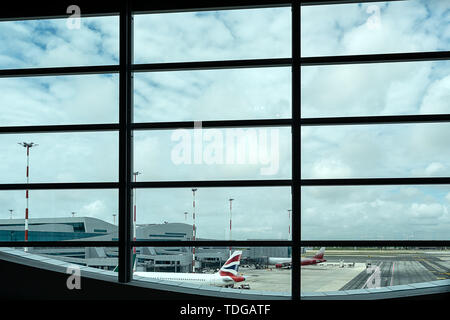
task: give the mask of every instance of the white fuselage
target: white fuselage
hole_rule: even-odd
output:
[[[227,286],[233,284],[234,282],[232,278],[228,276],[222,276],[217,273],[213,274],[182,273],[166,272],[134,272],[134,275],[153,279],[158,280],[166,280],[170,281],[191,283],[202,284],[214,286]]]
[[[276,264],[291,263],[291,258],[271,257],[269,257],[268,262],[270,264]]]

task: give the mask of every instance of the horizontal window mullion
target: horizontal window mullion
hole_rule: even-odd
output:
[[[67,8],[74,3],[68,2],[60,2],[56,5],[55,5],[49,1],[41,1],[41,2],[31,3],[25,6],[20,2],[11,2],[7,10],[0,11],[0,21],[34,20],[39,19],[62,19],[70,17],[72,14],[67,12]],[[82,17],[92,17],[113,16],[117,16],[119,13],[119,9],[118,2],[108,2],[107,4],[103,1],[82,1],[81,4],[77,3],[81,8],[81,13]]]
[[[328,56],[306,57],[301,57],[300,62],[301,66],[313,66],[330,65],[349,64],[372,63],[404,62],[423,61],[450,60],[450,51],[436,51],[434,52],[422,52],[402,53],[380,54],[347,55],[339,56]]]
[[[205,187],[248,187],[287,186],[291,186],[293,180],[281,180],[276,179],[272,180],[212,180],[190,181],[162,181],[140,182],[131,182],[131,188],[182,188]]]
[[[302,179],[300,182],[301,186],[357,186],[368,185],[366,186],[375,185],[427,185],[446,184],[450,184],[450,177],[414,177],[410,178],[355,178],[333,179]]]
[[[133,247],[143,247],[147,246],[156,247],[200,247],[207,246],[222,247],[220,246],[227,247],[279,247],[292,246],[292,241],[284,240],[286,241],[275,241],[263,240],[259,241],[243,240],[194,240],[179,241],[177,240],[171,241],[148,241],[132,241],[130,245]]]
[[[279,0],[268,0],[263,2],[256,0],[237,0],[215,1],[213,3],[206,1],[190,1],[185,3],[181,2],[176,4],[168,2],[151,2],[138,0],[131,3],[131,10],[136,14],[195,11],[216,10],[251,9],[290,6],[293,1]],[[0,14],[0,21],[39,19],[66,18],[70,16],[66,11],[69,3],[65,6],[44,6],[40,3],[35,5],[30,5],[24,6],[20,2]],[[120,10],[120,5],[110,1],[106,7],[102,2],[96,3],[82,3],[82,15],[85,17],[119,15]],[[319,1],[307,0],[300,0],[299,2],[302,6],[319,5],[373,2],[378,2],[381,0],[323,0]],[[383,0],[387,2],[404,0]]]
[[[407,115],[385,116],[365,116],[345,117],[341,117],[307,118],[303,118],[299,121],[302,126],[306,126],[349,125],[359,125],[382,124],[391,124],[422,123],[445,122],[450,122],[450,114],[433,114],[429,115]]]
[[[301,242],[301,246],[304,247],[314,246],[335,247],[369,247],[394,246],[429,247],[450,246],[450,240],[305,240]]]
[[[253,0],[237,0],[215,1],[214,2],[193,0],[195,1],[174,3],[161,1],[154,2],[142,1],[134,1],[132,5],[133,13],[134,14],[167,13],[201,11],[220,10],[231,10],[252,9],[280,7],[290,6],[292,2],[284,0],[267,0],[263,1]]]
[[[245,127],[270,127],[291,126],[292,120],[290,119],[263,119],[259,120],[218,120],[196,121],[161,122],[137,123],[131,124],[131,128],[134,130],[169,129],[179,129],[183,128],[188,129],[193,128],[197,123],[201,123],[201,128],[222,128]]]
[[[177,62],[161,63],[139,64],[132,65],[132,72],[151,72],[174,71],[199,70],[224,69],[243,68],[273,67],[290,67],[293,59],[287,58],[280,58],[278,59],[260,59],[238,60],[205,61],[193,62]]]
[[[0,190],[4,191],[11,190],[52,190],[75,189],[115,189],[119,187],[119,182],[77,182],[75,183],[33,183],[25,184],[27,183],[15,184],[0,184]]]
[[[300,0],[301,5],[304,6],[324,5],[341,4],[351,4],[358,3],[377,2],[385,2],[402,1],[406,1],[404,0]]]
[[[63,67],[32,68],[10,69],[4,69],[0,70],[0,78],[21,77],[53,76],[77,75],[98,74],[104,74],[119,73],[119,65],[107,65],[105,66],[85,66]]]
[[[0,241],[0,247],[13,247],[17,248],[20,247],[117,247],[120,243],[117,241]]]
[[[249,9],[256,8],[265,8],[285,6],[289,6],[292,1],[280,0],[266,0],[262,2],[257,0],[237,0],[215,1],[214,2],[193,0],[195,1],[172,3],[174,2],[155,1],[151,2],[147,1],[133,1],[131,8],[134,14],[157,13],[215,10]],[[33,19],[56,19],[67,18],[71,15],[65,11],[70,3],[55,6],[49,5],[43,5],[39,2],[40,5],[29,5],[25,6],[20,3],[14,4],[5,11],[0,13],[0,21],[24,20]],[[97,2],[84,2],[80,5],[82,16],[86,17],[105,16],[118,15],[120,11],[120,3],[116,2],[107,2],[99,1]]]
[[[107,131],[118,131],[121,125],[112,123],[113,124],[91,124],[57,125],[47,125],[25,126],[6,126],[0,127],[0,134],[4,133],[5,134],[36,133],[71,132],[84,132]]]

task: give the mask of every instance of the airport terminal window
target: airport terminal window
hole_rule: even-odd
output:
[[[450,133],[450,123],[415,123],[413,124],[388,124],[345,126],[334,126],[302,127],[302,177],[311,179],[324,178],[370,178],[401,177],[442,177],[449,176],[450,164],[446,146],[446,138]]]
[[[1,185],[0,202],[2,209],[0,232],[2,247],[13,247],[16,252],[25,251],[32,261],[44,261],[61,265],[60,261],[112,271],[118,264],[117,244],[118,224],[114,216],[118,216],[119,116],[119,15],[83,17],[78,20],[71,20],[66,17],[43,18],[33,16],[22,19],[0,19],[0,127],[0,181]],[[81,247],[69,248],[58,243],[77,241]],[[102,245],[93,245],[93,241],[106,242]]]
[[[117,220],[114,216],[118,211],[117,201],[118,197],[116,189],[100,189],[85,190],[80,189],[73,189],[69,190],[28,190],[28,211],[29,215],[28,228],[28,241],[53,241],[79,239],[94,239],[105,232],[111,237],[117,238]],[[0,190],[0,202],[7,210],[0,220],[0,241],[6,241],[12,237],[17,241],[24,241],[24,214],[27,209],[26,192],[19,190],[12,190],[6,191]]]
[[[119,59],[119,16],[95,17],[85,17],[81,14],[79,20],[75,19],[70,20],[66,18],[48,19],[37,19],[10,21],[0,21],[0,42],[4,45],[0,47],[0,69],[9,69],[40,68],[55,67],[109,65],[117,64]],[[61,90],[56,90],[61,94]]]
[[[291,56],[291,12],[289,6],[279,8],[264,8],[237,10],[210,10],[190,12],[139,14],[135,15],[134,28],[134,57],[135,63],[198,61],[251,59],[274,58],[287,58]],[[261,33],[262,28],[265,32]]]
[[[179,121],[233,120],[252,119],[285,119],[290,117],[291,109],[291,71],[289,67],[269,67],[265,68],[250,68],[161,72],[140,72],[134,74],[134,122]],[[245,91],[240,89],[246,87]]]
[[[192,273],[192,262],[186,256],[178,255],[171,261],[147,261],[139,266],[133,276],[135,280],[154,279],[181,281],[191,284],[202,282],[210,286],[242,288],[250,291],[254,290],[260,292],[284,294],[289,295],[291,291],[291,269],[286,266],[282,267],[276,267],[272,257],[284,257],[285,260],[290,259],[290,247],[247,247],[231,248],[232,251],[238,250],[242,251],[239,268],[233,269],[233,262],[228,264],[230,248],[226,247],[203,247],[200,240],[199,245],[196,249],[196,259],[195,268],[203,272]],[[151,250],[156,250],[150,247],[142,247],[136,249],[144,257]],[[166,248],[155,248],[159,254],[159,259],[163,259],[168,254]],[[221,276],[223,272],[227,272],[234,277],[236,281]],[[189,253],[193,248],[182,248]],[[215,257],[213,261],[209,257]],[[262,282],[260,278],[266,278]]]
[[[209,240],[266,240],[275,239],[290,240],[292,229],[288,209],[291,202],[290,187],[257,187],[249,188],[239,187],[223,188],[198,188],[195,195],[195,211],[196,241]],[[162,239],[175,240],[184,240],[192,238],[193,210],[193,194],[191,189],[180,188],[146,189],[138,188],[136,192],[136,222],[139,227],[136,236],[138,240]],[[172,223],[164,228],[164,221]],[[230,198],[234,199],[230,210]],[[166,248],[167,252],[175,249]],[[230,236],[230,219],[232,224]]]
[[[303,240],[319,240],[323,239],[348,240],[449,240],[447,208],[450,190],[449,185],[385,185],[381,186],[344,186],[302,187],[302,220],[301,231]],[[383,224],[382,228],[376,227]]]
[[[282,2],[218,4],[207,8],[204,3],[172,9],[161,3],[123,3],[105,8],[84,4],[81,20],[68,19],[65,11],[52,19],[39,8],[40,16],[3,16],[0,25],[0,53],[0,246],[22,248],[30,254],[44,255],[116,272],[119,282],[126,283],[134,279],[149,281],[144,273],[159,272],[160,279],[224,283],[208,275],[228,276],[239,289],[275,288],[286,298],[299,300],[305,292],[359,289],[375,284],[381,287],[405,284],[410,268],[417,270],[413,283],[448,278],[449,180],[446,142],[448,117],[446,98],[449,37],[443,26],[448,16],[446,1],[391,1],[349,4],[303,1]],[[315,280],[312,270],[328,279],[326,273],[341,271],[332,286]],[[263,279],[242,287],[247,272]],[[80,250],[65,247],[64,241],[78,241]]]
[[[303,57],[345,55],[398,53],[413,52],[446,51],[450,49],[446,25],[448,21],[448,3],[444,0],[434,0],[428,1],[414,0],[406,1],[389,1],[370,3],[332,4],[328,5],[306,6],[302,7],[301,48]]]
[[[414,247],[399,247],[392,246],[388,247],[327,247],[326,254],[326,262],[313,266],[302,266],[301,290],[305,293],[311,293],[352,290],[381,290],[386,287],[395,290],[396,286],[402,286],[441,280],[449,278],[448,271],[448,251],[441,247],[426,248]],[[307,249],[307,254],[311,257],[315,254],[314,250]],[[321,274],[320,278],[317,273]]]
[[[289,179],[291,175],[291,134],[289,128],[283,127],[275,127],[229,128],[225,129],[217,128],[204,128],[200,126],[192,130],[188,129],[139,131],[134,132],[134,166],[141,173],[137,177],[137,181],[216,180],[234,179],[238,180],[249,179]],[[151,152],[159,149],[158,153]]]
[[[306,66],[301,68],[302,108],[302,117],[334,117],[404,115],[448,113],[445,94],[450,74],[450,61],[432,61],[362,64],[348,64],[313,66]],[[325,91],[329,94],[319,94]]]
[[[301,269],[301,291],[305,298],[327,291],[341,291],[355,289],[389,288],[394,291],[397,286],[449,279],[448,246],[450,223],[448,195],[448,169],[443,142],[447,138],[448,112],[446,102],[450,39],[443,33],[448,5],[445,1],[419,1],[412,0],[368,3],[302,6],[301,37],[302,50],[301,112],[303,123],[301,130],[301,240],[309,259]],[[322,244],[327,244],[323,259],[314,258]],[[432,58],[434,54],[442,54],[442,61]],[[420,51],[422,58],[413,56]]]
[[[113,123],[118,123],[118,88],[119,80],[117,74],[103,74],[99,75],[44,76],[9,78],[0,78],[0,125],[5,126],[57,125],[68,124]],[[92,94],[92,87],[96,87],[96,95]]]
[[[91,182],[95,181],[110,182],[118,182],[118,132],[66,132],[0,135],[0,148],[2,163],[0,170],[0,183],[17,183],[26,182],[27,176],[30,183],[79,182]],[[27,153],[27,148],[18,143],[34,143]]]

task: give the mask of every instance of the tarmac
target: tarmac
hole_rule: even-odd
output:
[[[325,255],[326,263],[301,267],[301,292],[308,292],[335,291],[342,290],[382,287],[432,281],[446,279],[450,279],[450,251],[394,250],[371,250],[367,251],[353,250],[326,250]],[[248,277],[245,283],[249,285],[251,290],[273,292],[291,292],[291,269],[278,269],[274,267],[266,269],[258,269],[241,267],[238,272]],[[311,256],[311,252],[306,255]]]
[[[249,285],[251,290],[262,291],[291,293],[291,269],[279,269],[273,268],[263,269],[241,268],[243,267],[239,268],[239,273],[241,273],[247,277],[245,283]]]

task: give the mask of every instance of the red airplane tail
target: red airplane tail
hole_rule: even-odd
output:
[[[320,248],[320,249],[313,258],[318,259],[323,259],[324,255],[325,247],[324,247]]]

